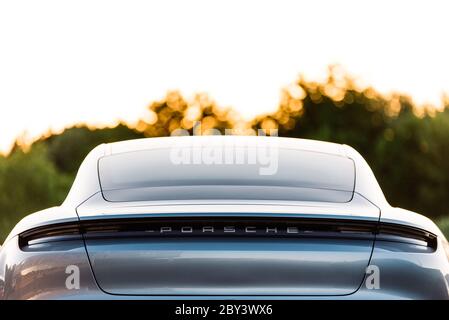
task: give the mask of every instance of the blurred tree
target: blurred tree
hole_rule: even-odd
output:
[[[411,209],[431,217],[449,215],[449,211],[445,205],[445,199],[449,198],[449,133],[449,106],[443,112],[416,109],[410,98],[396,94],[388,98],[377,92],[372,88],[358,89],[355,82],[337,67],[330,67],[327,81],[320,83],[307,81],[302,78],[284,90],[279,108],[275,113],[259,116],[251,123],[254,129],[263,129],[278,128],[280,136],[314,139],[347,144],[357,149],[370,164],[389,201],[393,205]],[[448,98],[445,105],[449,105]]]
[[[434,116],[426,114],[423,118],[419,118],[411,112],[401,112],[399,116],[392,121],[389,128],[385,132],[383,138],[376,142],[376,155],[373,163],[381,184],[392,205],[405,207],[432,217],[449,214],[445,201],[449,196],[449,108],[442,112],[437,112]]]
[[[81,163],[87,154],[96,146],[103,143],[107,143],[124,140],[143,138],[143,134],[123,124],[120,124],[113,128],[91,129],[85,126],[74,127],[64,130],[63,133],[44,138],[33,144],[32,149],[35,145],[46,144],[49,158],[61,172],[75,175]]]
[[[274,114],[257,117],[251,126],[255,129],[279,128],[279,136],[297,137],[349,144],[361,152],[365,157],[370,158],[372,154],[372,142],[378,139],[383,133],[386,127],[388,107],[388,102],[372,89],[358,90],[355,85],[354,81],[345,74],[341,75],[332,67],[329,72],[328,80],[323,83],[309,82],[302,78],[296,83],[286,88],[283,92],[279,108]]]
[[[137,124],[137,129],[149,137],[153,137],[170,136],[173,131],[177,129],[186,129],[191,135],[196,122],[201,121],[201,131],[206,134],[210,129],[216,129],[223,133],[226,128],[233,128],[236,121],[236,116],[231,109],[223,109],[217,106],[215,102],[209,98],[208,94],[197,94],[192,101],[188,102],[178,91],[172,91],[167,93],[166,97],[162,101],[153,102],[148,109],[150,113],[147,119],[143,119]]]
[[[72,181],[71,177],[60,173],[53,164],[48,160],[45,145],[33,147],[27,154],[18,148],[7,157],[0,157],[0,239],[3,239],[12,228],[21,218],[30,213],[44,208],[60,204],[66,196]]]

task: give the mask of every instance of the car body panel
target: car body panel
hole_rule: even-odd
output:
[[[109,202],[104,200],[101,193],[97,193],[82,204],[76,208],[80,220],[104,218],[136,217],[143,216],[172,215],[186,215],[190,216],[199,215],[251,215],[255,216],[266,215],[294,215],[298,217],[346,218],[351,219],[365,219],[375,221],[379,220],[380,210],[376,206],[359,195],[355,195],[351,201],[346,203],[314,202],[267,201],[228,201],[224,200],[216,201],[211,200],[205,201],[154,201],[146,202],[142,201],[136,202]]]
[[[98,239],[86,240],[86,246],[98,284],[106,292],[116,294],[141,295],[296,295],[343,295],[355,292],[361,284],[371,255],[373,240],[348,241],[331,239],[296,239],[198,238],[194,239],[176,238],[165,239],[139,238],[137,239]]]
[[[0,255],[0,296],[4,299],[71,299],[90,296],[98,296],[100,291],[93,276],[89,262],[86,253],[84,244],[82,240],[57,242],[36,245],[25,248],[20,248],[18,238],[17,236],[6,241]],[[79,287],[67,287],[66,282],[72,271],[71,265],[76,268],[79,276]]]

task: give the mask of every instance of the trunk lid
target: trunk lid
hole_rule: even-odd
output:
[[[86,247],[98,285],[107,293],[122,295],[184,295],[257,296],[282,295],[286,296],[335,295],[346,295],[355,292],[362,283],[373,247],[374,233],[379,217],[379,209],[355,193],[352,201],[345,203],[291,203],[281,202],[268,204],[245,201],[241,202],[199,203],[189,202],[153,205],[149,203],[114,203],[105,201],[100,195],[95,196],[77,209],[84,231]]]

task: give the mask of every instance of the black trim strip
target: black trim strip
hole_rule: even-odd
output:
[[[165,218],[156,217],[152,218],[124,218],[84,221],[49,225],[31,229],[19,235],[19,243],[21,247],[44,242],[72,240],[85,238],[86,240],[93,239],[118,238],[155,237],[161,238],[172,237],[241,237],[286,238],[311,238],[334,239],[372,240],[376,235],[376,240],[408,243],[426,246],[436,249],[437,239],[436,235],[421,229],[408,226],[386,223],[380,224],[376,221],[364,221],[341,219],[308,218],[248,217],[187,217]]]

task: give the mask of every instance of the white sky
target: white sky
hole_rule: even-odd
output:
[[[146,106],[152,101],[163,97],[168,89],[180,89],[188,98],[196,92],[208,92],[221,106],[233,106],[245,117],[274,110],[278,104],[280,89],[295,80],[300,72],[311,78],[322,78],[329,64],[338,63],[351,73],[384,92],[398,90],[412,95],[416,102],[439,105],[442,91],[449,92],[449,1],[439,1],[297,1],[219,1],[125,1],[0,0],[0,150],[6,151],[16,137],[26,131],[29,137],[35,137],[49,129],[58,130],[75,123],[110,124],[119,119],[131,122],[144,115]]]

